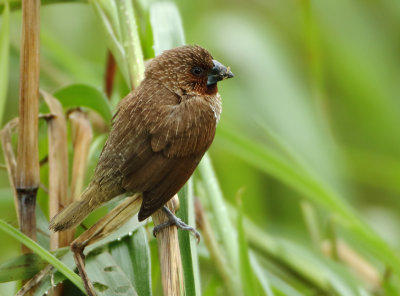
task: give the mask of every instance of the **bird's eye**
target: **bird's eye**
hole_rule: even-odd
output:
[[[204,71],[203,68],[199,67],[193,67],[191,71],[193,75],[197,76],[201,76],[202,75]]]

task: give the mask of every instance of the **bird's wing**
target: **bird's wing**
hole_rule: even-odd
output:
[[[97,177],[103,190],[113,190],[117,187],[121,192],[143,192],[143,201],[139,216],[140,221],[145,219],[169,200],[186,183],[214,138],[215,126],[205,125],[187,116],[206,117],[207,114],[193,113],[190,106],[180,104],[176,105],[177,100],[176,95],[161,87],[153,94],[153,100],[137,94],[122,103],[115,118],[112,131],[101,155],[98,167],[96,169]],[[164,104],[157,104],[157,99],[162,97]],[[144,94],[149,92],[143,90]]]

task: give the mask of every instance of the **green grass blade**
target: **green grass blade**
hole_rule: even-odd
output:
[[[9,56],[9,40],[10,28],[9,11],[9,7],[7,3],[6,3],[3,10],[1,27],[0,28],[0,126],[2,123],[5,105],[6,103],[8,82]]]
[[[215,230],[222,243],[229,266],[233,277],[237,277],[239,273],[238,251],[236,233],[230,220],[228,211],[220,188],[211,163],[210,159],[207,154],[206,154],[201,161],[198,167],[199,172],[204,185],[207,200],[207,204],[209,205],[215,222],[214,227]],[[238,281],[233,280],[233,283],[238,283]]]
[[[268,148],[246,138],[224,129],[219,129],[219,137],[225,143],[225,147],[242,159],[257,168],[275,177],[296,190],[311,200],[342,217],[342,219],[337,219],[340,224],[352,230],[363,242],[362,246],[388,265],[392,267],[395,273],[400,277],[400,258],[387,244],[380,236],[360,219],[354,210],[335,192],[330,187],[313,175],[298,167],[294,167],[284,159]]]
[[[196,239],[189,231],[178,231],[180,248],[185,282],[185,290],[187,295],[201,295],[200,274],[198,262],[197,245]],[[196,223],[195,218],[193,194],[193,184],[192,177],[179,193],[180,207],[177,216],[189,225],[194,226]]]
[[[126,57],[131,88],[137,88],[144,77],[144,69],[145,71],[144,63],[139,34],[134,12],[133,6],[131,0],[117,0],[117,9],[120,22],[121,38],[121,42],[124,48]]]
[[[244,295],[260,295],[256,291],[254,273],[253,275],[253,270],[250,263],[249,253],[249,249],[247,245],[247,242],[244,228],[243,227],[243,209],[241,201],[239,199],[238,206],[238,212],[237,227],[238,231],[239,261],[240,276],[242,281],[242,287]]]
[[[269,277],[263,276],[262,273],[262,268],[260,265],[260,264],[256,258],[253,253],[249,252],[249,254],[251,265],[255,275],[259,281],[262,288],[263,288],[264,292],[265,295],[270,296],[274,296],[269,279]]]
[[[256,289],[255,282],[255,278],[252,267],[250,262],[249,251],[247,241],[243,224],[243,210],[241,201],[239,196],[238,203],[238,212],[237,227],[238,231],[239,261],[240,274],[242,283],[242,287],[244,295],[259,295]]]
[[[185,40],[181,18],[178,10],[174,3],[170,2],[157,2],[152,4],[150,8],[150,22],[153,30],[154,44],[154,50],[156,55],[161,54],[165,50],[173,48],[185,44]]]
[[[0,220],[0,229],[20,242],[30,249],[44,260],[55,267],[59,271],[63,274],[76,286],[82,291],[85,291],[81,278],[70,269],[63,263],[50,253],[28,237],[12,226],[8,224],[2,220]]]
[[[38,272],[48,265],[39,257],[35,254],[29,253],[30,254],[25,254],[16,258],[13,258],[5,262],[0,265],[0,283],[12,281],[28,279],[34,276]]]

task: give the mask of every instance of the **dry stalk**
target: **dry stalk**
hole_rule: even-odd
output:
[[[10,184],[14,194],[14,200],[15,208],[17,213],[18,223],[19,221],[18,198],[15,186],[16,173],[17,169],[17,163],[15,155],[12,144],[12,134],[15,129],[18,125],[18,118],[15,118],[6,124],[1,132],[1,141],[2,145],[3,153],[5,159],[8,175]]]
[[[226,262],[226,259],[216,239],[208,217],[204,209],[199,200],[200,199],[194,198],[195,205],[196,223],[197,228],[201,231],[204,242],[209,252],[216,269],[222,278],[229,295],[236,295],[239,293],[233,289],[235,286],[231,283],[233,278],[230,274],[230,271],[227,269],[228,265]]]
[[[36,241],[36,219],[35,215],[36,195],[39,182],[38,136],[38,112],[39,90],[39,20],[40,0],[24,0],[22,3],[22,29],[20,63],[20,92],[19,115],[19,137],[18,142],[17,165],[15,184],[18,197],[19,222],[21,231]],[[28,252],[29,250],[23,246],[23,251]]]
[[[354,250],[345,242],[339,239],[336,243],[336,247],[338,259],[339,260],[347,265],[351,269],[363,280],[370,285],[372,288],[377,289],[379,288],[381,283],[381,279],[377,270],[359,254]],[[324,241],[321,245],[322,252],[327,256],[332,257],[333,253],[333,247],[331,241]]]
[[[19,290],[15,296],[23,296],[27,294],[36,286],[47,276],[54,272],[54,267],[51,265],[47,265],[44,269],[39,272],[32,278],[25,283],[23,287]]]
[[[176,226],[171,226],[161,230],[157,234],[157,239],[162,281],[163,289],[163,296],[175,296],[184,295],[184,281],[183,272],[178,237],[178,231]],[[152,218],[156,226],[169,220],[162,210],[159,210],[152,215]],[[173,212],[175,212],[178,199],[177,194],[165,205]]]
[[[71,246],[73,245],[81,247],[85,247],[94,243],[106,237],[113,232],[119,228],[130,219],[133,215],[137,214],[140,208],[142,201],[142,197],[139,193],[134,195],[126,198],[118,205],[87,230],[72,242]]]
[[[50,218],[54,217],[60,210],[60,205],[64,205],[69,203],[67,194],[68,190],[68,167],[67,132],[66,120],[63,111],[63,109],[59,101],[46,92],[42,91],[41,93],[51,112],[51,116],[44,117],[48,124],[48,153],[49,175],[49,190],[48,194],[49,202],[49,214]],[[50,249],[55,250],[60,247],[68,245],[73,238],[68,236],[68,233],[59,233],[52,232],[50,235]],[[51,295],[53,296],[62,295],[62,284],[52,288]]]
[[[70,202],[76,201],[80,198],[84,185],[87,167],[88,158],[90,146],[93,136],[91,125],[89,120],[87,114],[78,109],[76,109],[69,113],[68,117],[71,123],[72,136],[74,156],[73,157],[73,162],[71,179],[70,198]],[[65,242],[65,245],[69,245],[72,241],[75,233],[75,228],[63,232],[68,236],[68,241]],[[64,207],[69,204],[63,204]]]
[[[60,205],[68,205],[69,203],[67,192],[68,192],[68,161],[67,138],[67,131],[66,120],[60,102],[49,94],[42,91],[42,95],[51,112],[52,116],[47,117],[49,140],[48,144],[49,182],[49,214],[50,218],[54,217],[60,210]],[[55,250],[60,247],[68,245],[72,239],[68,239],[64,233],[51,233],[50,240],[50,249]]]
[[[75,201],[79,200],[81,194],[83,189],[86,173],[90,144],[93,137],[93,134],[90,122],[85,113],[79,110],[75,110],[69,114],[69,119],[71,123],[73,142],[74,157],[73,162],[71,182],[71,201]]]

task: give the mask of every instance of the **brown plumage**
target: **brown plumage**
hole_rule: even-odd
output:
[[[122,193],[142,193],[143,201],[138,217],[141,222],[157,210],[176,194],[189,178],[213,140],[217,123],[221,112],[221,102],[216,82],[233,76],[229,69],[213,59],[208,51],[198,46],[182,46],[165,52],[151,61],[146,70],[145,77],[140,86],[122,100],[114,117],[111,132],[102,152],[92,180],[79,201],[72,204],[51,220],[50,227],[56,231],[67,229],[80,223],[91,211]]]

